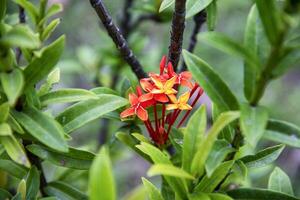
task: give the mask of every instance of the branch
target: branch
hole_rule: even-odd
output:
[[[190,39],[189,48],[188,46],[188,51],[192,53],[194,50],[197,43],[197,34],[199,33],[202,26],[205,23],[206,19],[206,12],[204,10],[198,13],[198,14],[193,17],[195,25],[192,33]],[[187,67],[185,63],[186,62],[183,62],[180,70],[179,70],[180,72],[185,71],[186,71]]]
[[[132,70],[139,79],[144,78],[147,76],[143,69],[141,65],[129,47],[124,37],[117,26],[113,23],[112,18],[108,12],[102,1],[103,0],[90,0],[90,2],[92,6],[95,10],[107,31],[121,53],[125,61],[128,63]]]
[[[168,59],[173,65],[175,71],[177,71],[177,67],[182,49],[182,43],[185,26],[185,16],[186,4],[186,0],[176,0],[175,3],[175,10],[173,14],[172,25],[171,35],[170,42]]]

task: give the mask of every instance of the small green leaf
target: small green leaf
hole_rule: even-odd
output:
[[[193,16],[204,9],[208,6],[210,5],[213,0],[187,0],[186,5],[186,18],[192,17]]]
[[[26,181],[23,179],[22,179],[19,184],[17,190],[17,194],[18,192],[21,196],[21,199],[24,200],[26,199]]]
[[[286,200],[299,200],[298,198],[294,197],[278,192],[268,190],[264,189],[248,188],[241,188],[239,189],[231,190],[226,193],[234,199],[243,200]]]
[[[122,199],[125,200],[145,200],[147,197],[147,193],[146,188],[142,185],[138,185],[138,186],[134,188],[127,193],[126,194]]]
[[[7,123],[1,123],[0,126],[0,136],[8,136],[12,135],[12,131],[10,127]]]
[[[50,72],[47,78],[45,83],[41,85],[41,86],[38,92],[38,95],[41,96],[45,94],[51,90],[53,85],[59,82],[60,80],[60,69],[58,68],[56,68]]]
[[[203,178],[202,178],[199,184],[195,187],[194,191],[197,192],[202,192],[209,193],[214,191],[214,190],[219,184],[226,176],[229,172],[234,162],[235,161],[227,161],[218,166],[209,178],[206,174]]]
[[[106,94],[102,94],[104,95],[99,96],[98,95],[99,99],[92,99],[75,104],[68,108],[57,116],[56,119],[63,125],[64,129],[68,134],[76,129],[81,127],[89,122],[94,120],[106,114],[126,105],[128,103],[127,99],[118,96]]]
[[[90,170],[89,181],[89,194],[90,200],[116,200],[116,194],[115,183],[113,175],[111,163],[108,150],[106,147],[102,147],[100,150],[93,163]]]
[[[169,164],[154,164],[156,165],[152,165],[150,169],[148,170],[147,174],[148,176],[163,175],[176,177],[180,178],[191,179],[191,180],[195,179],[194,177],[187,172],[182,169],[179,168]]]
[[[44,188],[45,193],[50,196],[54,196],[59,199],[66,200],[79,200],[77,199],[84,200],[88,200],[88,197],[83,193],[77,189],[70,185],[66,183],[59,181],[55,181],[47,184],[47,187]],[[99,200],[101,199],[100,197]]]
[[[19,179],[21,179],[25,176],[27,172],[25,167],[14,162],[10,160],[0,159],[0,169],[7,172],[11,175]]]
[[[164,200],[164,199],[157,188],[149,181],[146,179],[142,177],[142,180],[143,184],[145,187],[147,191],[149,198],[149,200]]]
[[[151,141],[143,135],[139,133],[132,133],[131,135],[135,138],[141,142],[151,143]]]
[[[8,73],[2,73],[1,76],[1,81],[3,88],[4,91],[7,96],[10,105],[14,105],[17,99],[21,94],[24,84],[24,79],[22,71],[19,69],[14,69],[12,72]]]
[[[26,184],[27,190],[26,199],[35,199],[38,194],[39,190],[40,182],[40,175],[38,169],[34,166],[32,166],[27,175],[26,180]]]
[[[92,99],[97,99],[97,97],[94,93],[87,90],[81,89],[71,88],[69,89],[62,89],[55,91],[50,92],[45,94],[40,97],[40,102],[41,100],[42,105],[46,105],[54,103],[65,103],[81,101]]]
[[[48,18],[62,11],[63,11],[63,9],[62,4],[56,3],[54,4],[52,4],[50,8],[47,10],[46,14],[46,18]]]
[[[246,104],[242,104],[241,107],[241,112],[240,123],[242,131],[242,132],[246,138],[246,140],[252,147],[256,147],[257,142],[261,139],[265,130],[267,123],[268,117],[268,113],[266,108],[260,106],[256,107],[251,107],[250,105]]]
[[[174,5],[175,0],[163,0],[160,6],[159,11],[160,12],[164,11],[166,9],[172,5],[173,3]]]
[[[119,95],[118,92],[110,88],[104,87],[97,87],[90,90],[90,91],[96,94],[96,95],[100,95],[101,96],[102,94],[106,94]]]
[[[56,19],[52,21],[51,21],[45,28],[43,32],[41,37],[43,41],[47,40],[52,33],[60,23],[61,20],[60,19]]]
[[[0,116],[0,123],[5,122],[7,120],[9,113],[10,107],[8,103],[4,103],[0,105],[0,111],[1,115]]]
[[[269,178],[268,185],[268,189],[284,193],[292,196],[294,195],[291,182],[287,174],[278,167],[275,167],[275,168],[271,174]]]
[[[65,134],[61,125],[52,118],[49,116],[34,108],[28,108],[30,107],[26,108],[21,112],[14,111],[12,112],[13,116],[27,131],[30,134],[42,143],[51,148],[55,150],[63,152],[67,152],[68,150],[67,142],[65,141],[64,136]]]
[[[20,124],[16,121],[14,117],[13,118],[11,114],[9,114],[7,121],[8,124],[10,125],[11,129],[20,134],[24,134],[25,133],[23,129]]]
[[[258,152],[257,154],[253,155],[249,155],[244,157],[240,159],[247,167],[251,168],[256,167],[254,168],[261,167],[262,167],[271,163],[277,159],[284,148],[286,146],[282,145],[278,145],[270,147],[269,147],[265,149]]]
[[[28,14],[31,18],[35,24],[37,24],[38,16],[39,18],[39,13],[38,8],[33,5],[30,1],[24,0],[13,0],[25,9],[26,13],[28,13]]]
[[[206,9],[207,17],[207,23],[208,29],[209,31],[213,31],[215,29],[217,17],[217,0],[212,0],[212,2],[208,5]]]
[[[95,155],[87,151],[80,150],[73,148],[69,148],[69,151],[66,153],[59,153],[55,151],[40,145],[32,144],[25,147],[30,151],[30,152],[44,160],[46,160],[56,165],[69,168],[85,170],[89,169],[91,165]]]

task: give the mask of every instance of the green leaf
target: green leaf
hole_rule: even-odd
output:
[[[164,11],[166,9],[172,5],[173,3],[174,5],[175,0],[163,0],[160,6],[159,11],[160,12]]]
[[[211,200],[211,199],[208,194],[200,192],[198,193],[194,193],[189,195],[189,200]]]
[[[256,168],[265,166],[271,163],[277,159],[283,150],[285,146],[283,145],[277,145],[275,146],[269,147],[265,149],[258,152],[257,154],[253,155],[249,155],[244,157],[240,159],[247,167],[251,168],[255,167]]]
[[[242,132],[244,135],[246,140],[252,147],[256,147],[256,145],[263,135],[264,132],[267,124],[268,116],[268,112],[266,108],[260,106],[254,107],[249,106],[251,105],[246,104],[242,104],[241,107],[241,112],[240,123]]]
[[[210,177],[211,175],[218,166],[219,166],[229,153],[233,152],[236,150],[232,147],[230,146],[232,145],[225,140],[223,139],[221,140],[216,140],[208,156],[207,160],[205,164],[205,168],[207,173],[207,176]]]
[[[212,2],[208,5],[206,9],[207,17],[207,26],[209,31],[213,31],[215,29],[217,17],[217,0],[212,0]]]
[[[65,103],[81,101],[92,99],[97,99],[97,97],[94,93],[87,90],[74,88],[69,88],[71,89],[62,89],[55,91],[53,91],[41,96],[40,98],[42,105],[46,105],[54,103]]]
[[[8,103],[4,103],[0,105],[0,114],[1,112],[0,119],[0,123],[5,122],[7,120],[9,113],[10,108]]]
[[[13,0],[25,9],[26,13],[28,13],[28,14],[31,18],[36,25],[39,16],[39,12],[37,8],[37,7],[34,6],[30,1],[24,0]]]
[[[92,99],[75,104],[68,108],[57,116],[56,119],[63,125],[64,129],[68,134],[76,129],[81,127],[89,122],[94,120],[106,114],[126,105],[128,103],[127,99],[118,96],[106,94],[102,94],[104,95],[99,96],[98,95],[99,99]]]
[[[57,152],[45,147],[40,145],[32,144],[25,147],[30,151],[30,152],[44,160],[48,161],[56,165],[69,168],[85,170],[89,169],[91,165],[94,158],[94,154],[90,153],[90,152],[77,149],[73,148],[69,148],[69,150],[67,153],[63,153]]]
[[[32,86],[47,76],[53,69],[59,60],[64,48],[65,36],[62,36],[48,46],[42,49],[40,57],[35,57],[26,68],[24,71],[25,78],[26,84],[26,88]]]
[[[229,110],[238,110],[238,103],[236,98],[233,94],[229,88],[225,83],[213,69],[205,62],[196,56],[192,54],[185,50],[183,50],[183,56],[185,61],[195,80],[203,87],[205,92],[206,92],[213,102],[217,104],[220,109],[224,111]]]
[[[59,199],[62,200],[78,200],[76,199],[84,200],[88,200],[88,197],[83,193],[77,189],[70,185],[66,183],[59,181],[55,181],[47,184],[47,187],[44,188],[45,193],[50,196],[54,196]]]
[[[256,0],[256,5],[260,15],[264,28],[266,34],[271,44],[275,44],[277,41],[282,29],[283,29],[283,24],[279,9],[276,6],[276,1],[274,0],[270,0],[266,1]]]
[[[211,200],[234,200],[232,198],[226,195],[217,193],[210,193],[212,194],[208,194]]]
[[[270,175],[268,183],[268,189],[284,193],[292,196],[294,195],[291,182],[287,174],[278,167],[275,167],[275,168],[271,174]]]
[[[255,4],[251,9],[248,15],[245,31],[244,38],[244,44],[245,48],[252,52],[253,54],[257,54],[258,37],[257,36],[257,26],[258,14]],[[245,60],[244,65],[244,91],[245,97],[249,100],[250,100],[254,91],[256,83],[256,78],[258,70],[252,66],[251,65],[248,60]]]
[[[68,150],[67,142],[65,141],[64,136],[65,134],[61,125],[52,118],[49,116],[34,108],[28,108],[30,107],[26,108],[21,112],[13,111],[12,113],[14,118],[25,128],[27,132],[39,141],[45,145],[55,150],[63,152],[67,152]]]
[[[131,135],[139,141],[142,142],[151,143],[151,141],[143,135],[140,133],[132,133]]]
[[[147,173],[148,176],[163,175],[177,177],[179,178],[192,179],[192,180],[195,179],[194,177],[187,172],[182,169],[179,168],[169,164],[156,164],[151,166]]]
[[[55,19],[49,23],[45,28],[43,32],[41,37],[42,39],[42,41],[44,41],[48,39],[49,37],[60,23],[61,20],[59,19]]]
[[[62,4],[56,3],[54,4],[52,4],[50,8],[47,10],[46,14],[46,18],[48,18],[62,11],[63,11],[63,9]]]
[[[118,92],[110,88],[104,87],[97,87],[90,90],[90,91],[96,94],[96,95],[100,95],[101,96],[102,94],[106,94],[119,95]]]
[[[146,188],[142,185],[138,185],[138,186],[134,188],[130,191],[127,193],[126,194],[122,199],[125,200],[144,200],[146,199],[148,194],[147,193]]]
[[[273,119],[269,119],[268,122],[267,126],[267,130],[263,136],[264,139],[286,144],[290,146],[300,148],[300,128],[294,124],[284,121]]]
[[[218,118],[210,129],[206,136],[206,138],[202,141],[192,162],[192,175],[197,174],[201,176],[203,174],[205,166],[205,163],[212,148],[216,140],[218,135],[220,132],[225,126],[239,117],[240,113],[238,112],[229,111],[224,113],[220,114]]]
[[[12,131],[10,127],[7,123],[1,123],[0,126],[0,136],[8,136],[12,135]]]
[[[27,175],[26,180],[26,184],[27,190],[26,199],[35,199],[38,194],[40,185],[40,175],[38,169],[34,166],[32,166]]]
[[[143,184],[145,187],[149,197],[149,200],[164,200],[164,199],[157,188],[149,181],[146,179],[142,177],[142,180]]]
[[[12,195],[7,191],[1,188],[0,189],[0,199],[5,199],[3,200],[10,199],[12,198]],[[3,0],[0,0],[1,1]]]
[[[90,170],[89,181],[89,194],[90,200],[116,200],[116,192],[115,183],[113,175],[111,163],[108,150],[106,147],[102,147],[100,150],[93,163]]]
[[[23,179],[22,179],[19,184],[17,190],[17,194],[20,194],[22,200],[25,200],[26,196],[26,181]]]
[[[193,16],[207,7],[213,0],[187,0],[186,5],[186,18],[192,17]]]
[[[38,36],[33,33],[31,29],[24,25],[16,25],[11,29],[4,35],[2,36],[0,40],[0,44],[6,46],[12,46],[17,47],[28,48],[32,49],[37,48],[40,46],[40,42]]]
[[[230,170],[234,162],[235,161],[227,161],[218,166],[209,178],[206,174],[203,178],[202,178],[199,184],[195,187],[194,191],[197,192],[202,192],[209,193],[214,191],[214,190],[225,177],[226,177]]]
[[[234,199],[243,200],[286,200],[299,200],[298,198],[294,197],[281,193],[264,189],[248,188],[241,188],[239,189],[231,190],[226,193]]]
[[[10,125],[11,129],[20,134],[24,134],[25,133],[23,129],[20,124],[16,121],[14,117],[13,118],[11,114],[8,115],[7,123]]]
[[[51,71],[47,77],[46,82],[43,84],[41,86],[38,92],[38,95],[41,96],[45,94],[51,90],[53,85],[59,82],[60,80],[60,70],[59,68],[55,68],[55,69]]]
[[[206,109],[205,105],[203,105],[192,115],[188,122],[187,126],[185,130],[183,141],[182,156],[182,166],[185,171],[190,172],[191,170],[191,163],[198,149],[202,139],[203,138],[205,133],[207,120],[206,117]]]
[[[5,171],[7,172],[11,175],[19,179],[22,179],[26,174],[27,173],[26,168],[21,165],[19,165],[16,163],[10,160],[0,159],[0,169]]]
[[[6,12],[6,0],[0,0],[0,23],[1,21],[5,16]]]
[[[13,106],[16,102],[17,98],[21,95],[24,84],[24,79],[22,71],[18,69],[14,69],[12,72],[8,73],[2,73],[1,76],[1,81],[3,88],[4,91],[7,96],[8,100],[9,100],[9,104]]]

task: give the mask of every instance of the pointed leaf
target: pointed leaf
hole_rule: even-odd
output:
[[[3,88],[4,91],[7,96],[10,105],[14,105],[17,99],[21,94],[24,84],[24,79],[22,71],[18,69],[14,69],[12,72],[8,73],[2,73],[1,76],[1,81]]]
[[[143,184],[145,187],[147,191],[149,198],[149,200],[164,200],[164,199],[157,188],[149,181],[146,179],[142,177],[142,180]]]
[[[208,5],[206,9],[207,17],[207,26],[209,31],[213,31],[215,29],[217,17],[217,0],[212,0],[212,2]]]
[[[5,122],[6,122],[7,119],[9,114],[10,107],[8,103],[7,102],[0,105],[0,114],[1,112],[0,119],[0,123]]]
[[[188,18],[193,16],[198,13],[204,9],[210,4],[211,4],[212,0],[187,0],[186,5],[186,18]]]
[[[160,6],[159,11],[160,12],[164,11],[166,9],[172,5],[173,3],[174,5],[175,0],[163,0]]]
[[[32,167],[29,171],[26,178],[26,184],[27,190],[26,199],[35,199],[38,194],[39,190],[40,182],[40,175],[38,169],[34,166],[32,166]]]
[[[0,169],[7,172],[11,175],[19,179],[21,179],[25,176],[27,172],[25,167],[14,162],[10,160],[0,159]]]
[[[147,174],[148,176],[163,175],[171,176],[180,178],[191,179],[195,179],[194,177],[182,169],[179,168],[169,164],[154,164],[156,165],[152,165],[150,169],[148,170]]]
[[[70,185],[66,183],[60,181],[56,181],[54,182],[48,183],[46,188],[44,188],[45,193],[50,196],[54,196],[58,198],[58,199],[67,200],[78,200],[76,199],[84,200],[88,200],[88,197],[83,193],[77,189]],[[100,198],[98,199],[100,200]]]
[[[293,196],[293,191],[291,182],[287,174],[278,167],[275,167],[275,168],[271,174],[269,178],[268,185],[268,189],[280,192]]]

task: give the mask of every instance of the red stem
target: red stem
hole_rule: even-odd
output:
[[[165,119],[165,112],[166,108],[164,103],[163,105],[162,110],[162,126],[164,129]]]
[[[156,133],[157,133],[159,129],[158,128],[158,122],[157,111],[156,104],[155,102],[154,107],[155,121],[155,125]]]

